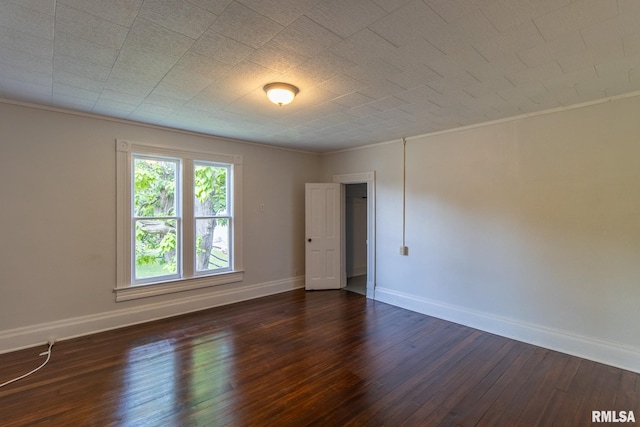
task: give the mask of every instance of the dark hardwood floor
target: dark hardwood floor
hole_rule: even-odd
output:
[[[56,343],[50,363],[34,375],[0,389],[0,426],[363,426],[591,426],[591,410],[631,411],[640,418],[640,375],[508,339],[366,299],[361,295],[345,291],[306,292],[299,290],[201,312]],[[0,355],[0,383],[27,372],[42,363],[44,347]]]

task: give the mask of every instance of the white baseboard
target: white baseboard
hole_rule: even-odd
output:
[[[210,308],[288,291],[304,287],[304,275],[281,280],[245,286],[239,286],[229,289],[214,291],[208,294],[179,298],[170,301],[150,304],[90,315],[71,318],[2,331],[0,331],[0,353],[4,353],[45,344],[50,337],[55,337],[57,341],[124,327]]]
[[[596,338],[578,335],[567,331],[551,328],[476,311],[457,306],[446,304],[399,292],[384,287],[376,286],[374,299],[396,306],[420,313],[527,343],[639,373],[640,373],[640,349],[606,341]]]

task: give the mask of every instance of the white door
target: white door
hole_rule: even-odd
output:
[[[305,226],[306,236],[305,288],[309,290],[326,289],[339,289],[341,284],[341,185],[337,183],[306,183],[306,190]]]

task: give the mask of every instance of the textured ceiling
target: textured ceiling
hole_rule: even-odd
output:
[[[240,139],[312,151],[328,151],[381,142],[599,99],[640,90],[640,0],[153,0],[0,0],[0,97]],[[268,102],[261,87],[277,80],[297,85],[301,91],[292,105],[279,107]]]

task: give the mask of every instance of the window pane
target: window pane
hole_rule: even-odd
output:
[[[135,279],[142,279],[159,276],[173,275],[178,273],[177,264],[177,220],[173,219],[166,220],[158,219],[136,220],[135,233]]]
[[[223,166],[216,166],[208,164],[199,163],[195,163],[194,168],[195,173],[194,182],[194,217],[219,216],[223,216],[227,215],[227,196],[228,168]]]
[[[219,269],[225,269],[229,267],[229,218],[219,218],[217,219],[196,219],[196,271],[200,272],[208,270]]]
[[[176,199],[177,161],[143,158],[134,158],[134,184],[133,188],[134,198],[134,203],[133,212],[135,217],[163,217],[176,215]]]

